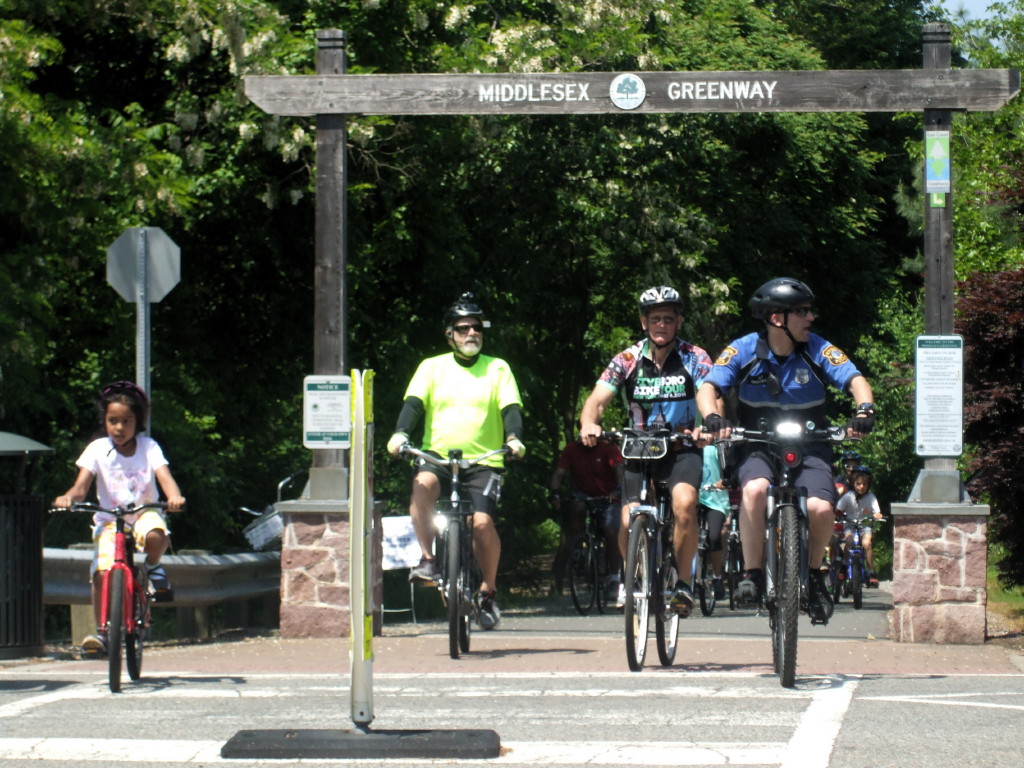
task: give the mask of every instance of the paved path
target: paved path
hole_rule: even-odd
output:
[[[651,639],[652,663],[639,674],[626,671],[621,614],[581,617],[570,612],[508,612],[498,632],[474,632],[471,652],[456,662],[449,658],[443,623],[389,625],[374,644],[372,737],[407,739],[410,734],[496,734],[501,756],[487,760],[436,760],[443,765],[560,766],[681,766],[743,765],[764,768],[961,768],[966,755],[972,768],[1021,764],[1017,735],[1024,710],[1024,679],[1018,654],[998,646],[942,646],[898,644],[885,639],[888,594],[872,591],[863,612],[841,605],[828,628],[801,626],[796,687],[784,690],[771,672],[767,620],[742,611],[687,620],[675,666],[660,667]],[[353,729],[346,640],[285,640],[265,636],[232,642],[147,648],[143,678],[115,696],[107,690],[105,661],[44,659],[0,662],[0,768],[68,768],[86,765],[163,768],[203,765],[292,766],[327,764],[288,758],[228,760],[220,752],[242,734],[260,734],[277,744],[324,737],[366,745]],[[342,751],[348,765],[418,766],[430,760],[393,757],[359,760]]]

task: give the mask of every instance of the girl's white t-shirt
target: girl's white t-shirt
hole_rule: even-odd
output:
[[[76,462],[77,466],[90,472],[95,476],[97,496],[100,505],[107,508],[126,507],[159,501],[159,490],[156,479],[156,470],[168,464],[158,443],[150,437],[137,436],[136,450],[132,456],[124,456],[117,451],[109,437],[100,438],[90,443]],[[96,523],[112,521],[114,516],[104,513],[98,513],[93,517]]]

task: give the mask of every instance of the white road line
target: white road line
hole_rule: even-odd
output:
[[[503,742],[501,757],[486,760],[487,765],[516,764],[539,765],[639,765],[645,766],[778,765],[786,749],[782,743],[607,742]],[[26,738],[0,738],[0,752],[6,760],[19,760],[93,762],[151,762],[192,764],[237,763],[220,757],[222,742],[208,741],[165,740]],[[479,761],[460,761],[448,759],[402,759],[403,764],[453,764]],[[346,760],[346,765],[381,765],[381,760]],[[304,759],[301,764],[326,762],[320,760]],[[285,763],[299,761],[274,760]]]
[[[15,717],[19,716],[30,710],[53,703],[74,699],[96,699],[103,698],[110,694],[104,689],[97,687],[84,687],[76,686],[57,690],[47,693],[33,696],[0,706],[0,719]]]
[[[844,679],[836,686],[816,691],[813,695],[811,704],[804,712],[781,761],[782,768],[827,768],[845,716],[858,684],[856,679]]]
[[[223,743],[214,741],[99,739],[63,738],[0,738],[0,752],[6,760],[56,760],[78,762],[131,762],[198,763],[221,762],[220,753]]]
[[[946,694],[907,696],[875,696],[861,697],[865,701],[880,701],[923,704],[944,706],[1001,709],[1020,711],[1024,711],[1024,705],[999,704],[992,702],[964,701],[972,697],[1021,696],[1020,690],[1011,692],[984,692],[972,693],[966,692]]]

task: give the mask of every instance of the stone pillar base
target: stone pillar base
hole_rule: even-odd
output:
[[[320,500],[304,498],[277,503],[277,507],[284,519],[284,531],[281,560],[281,587],[280,630],[282,638],[310,638],[347,637],[350,631],[350,608],[348,563],[350,531],[348,500]]]
[[[965,503],[922,503],[892,504],[894,522],[892,638],[897,641],[960,644],[982,644],[986,638],[987,519],[990,507]]]

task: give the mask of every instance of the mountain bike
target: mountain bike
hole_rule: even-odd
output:
[[[806,489],[795,487],[792,480],[803,462],[803,445],[810,442],[842,443],[846,438],[845,427],[817,428],[811,423],[780,422],[774,430],[734,428],[728,440],[739,443],[750,443],[763,447],[775,466],[775,483],[769,488],[766,513],[767,522],[763,569],[765,580],[765,593],[762,598],[768,613],[772,639],[773,665],[783,687],[793,687],[795,679],[798,619],[800,613],[808,609],[808,526]]]
[[[51,508],[50,512],[107,513],[114,516],[114,561],[110,569],[102,573],[100,627],[106,632],[107,644],[109,688],[114,693],[121,692],[122,656],[131,680],[136,681],[141,677],[144,644],[151,623],[150,600],[156,601],[150,593],[147,569],[134,561],[135,545],[131,522],[125,518],[149,510],[167,511],[167,505],[163,502],[149,503],[137,506],[108,509],[91,502],[76,502],[69,508]]]
[[[573,536],[569,552],[569,572],[570,590],[574,604],[578,612],[584,616],[588,615],[596,604],[599,613],[604,613],[607,605],[608,559],[605,538],[602,528],[605,511],[610,503],[608,496],[600,496],[581,499],[585,504],[585,524],[584,531]]]
[[[507,445],[472,459],[464,458],[461,450],[450,450],[447,459],[418,449],[407,443],[399,451],[399,456],[408,455],[441,468],[446,471],[451,480],[451,493],[448,502],[437,500],[435,519],[435,560],[444,565],[443,576],[436,582],[447,611],[449,638],[449,654],[452,659],[458,659],[461,653],[470,652],[471,621],[478,620],[478,608],[473,598],[479,587],[481,576],[473,551],[473,511],[471,499],[461,497],[461,474],[493,456],[512,453]]]
[[[624,583],[626,601],[624,607],[626,651],[629,668],[635,672],[643,668],[649,634],[650,616],[654,616],[657,647],[660,662],[665,666],[672,665],[677,651],[680,616],[668,606],[679,575],[673,554],[672,535],[674,518],[670,490],[666,482],[652,482],[654,464],[668,455],[670,446],[692,447],[691,436],[664,429],[645,432],[631,429],[619,431],[603,432],[601,439],[619,441],[624,460],[642,462],[644,474],[639,505],[630,510]],[[655,494],[654,504],[650,504],[649,495],[652,486]]]

